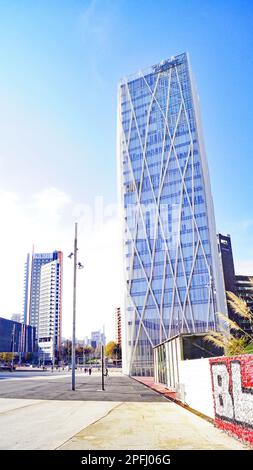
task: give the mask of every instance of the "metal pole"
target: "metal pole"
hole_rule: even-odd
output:
[[[102,377],[101,375],[102,379],[102,389],[104,392],[104,346],[105,345],[101,344],[101,367],[102,373],[101,371]]]
[[[21,338],[22,330],[22,324],[19,332],[19,340],[18,344],[19,354],[19,367],[21,364],[21,348],[22,336]]]
[[[55,363],[55,314],[54,316],[53,329],[52,346],[52,368],[54,371]]]
[[[13,334],[12,332],[13,337],[12,352],[12,363],[11,367],[13,371],[14,363],[14,349],[15,345],[14,347],[15,343],[15,322],[13,328]]]
[[[76,279],[77,259],[77,223],[75,223],[75,229],[74,250],[74,266],[73,287],[73,322],[72,343],[72,389],[74,392],[75,388],[75,337],[76,317]]]
[[[84,369],[85,359],[85,355],[84,351],[85,345],[85,340],[84,338],[83,347],[83,367]]]

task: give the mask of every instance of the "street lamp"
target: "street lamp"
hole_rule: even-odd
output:
[[[102,381],[101,385],[102,387],[102,391],[104,391],[104,346],[102,342],[101,345],[101,377]]]
[[[77,231],[78,225],[76,222],[75,224],[74,248],[74,252],[71,252],[68,256],[71,260],[73,256],[74,258],[74,262],[73,283],[73,318],[72,339],[72,389],[74,392],[75,388],[75,367],[76,363],[75,358],[75,350],[76,342],[75,344],[76,337],[75,333],[76,325],[76,272],[77,268],[81,270],[84,266],[79,262],[77,264]]]
[[[84,338],[83,345],[83,368],[84,370],[85,358],[85,351],[84,353],[85,347],[85,340]]]

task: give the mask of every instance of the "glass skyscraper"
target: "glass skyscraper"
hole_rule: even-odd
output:
[[[224,285],[218,255],[214,214],[208,170],[201,128],[198,100],[192,78],[188,55],[183,53],[124,79],[119,83],[118,98],[118,162],[123,229],[124,287],[124,302],[122,330],[123,337],[123,369],[125,373],[136,375],[153,375],[153,346],[181,332],[201,332],[217,328],[217,311],[226,312]]]

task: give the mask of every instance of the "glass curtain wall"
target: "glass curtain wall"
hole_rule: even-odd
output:
[[[211,236],[216,246],[216,234],[211,197],[208,191],[209,177],[200,142],[197,111],[194,105],[193,89],[187,54],[181,54],[126,79],[122,80],[119,87],[118,105],[118,146],[124,246],[125,317],[124,372],[134,375],[153,375],[153,346],[181,332],[205,331],[216,328],[217,295],[215,282],[216,256],[212,249]]]

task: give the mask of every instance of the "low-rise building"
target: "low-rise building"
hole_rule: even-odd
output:
[[[23,353],[30,352],[32,353],[36,351],[36,345],[35,338],[36,336],[34,327],[18,322],[3,318],[0,318],[0,352],[4,352]]]

